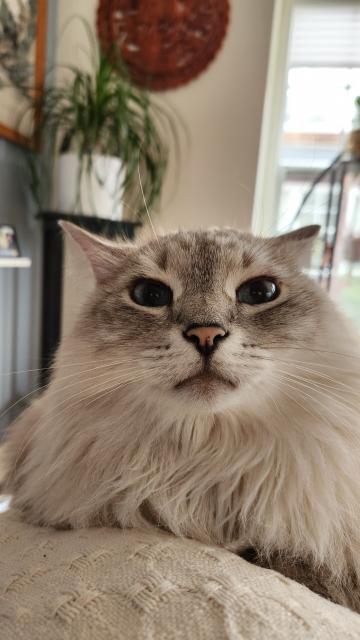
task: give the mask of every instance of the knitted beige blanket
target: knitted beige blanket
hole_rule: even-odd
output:
[[[15,512],[10,511],[0,515],[0,640],[259,640],[360,640],[360,616],[327,601],[276,573],[253,566],[227,551],[188,540],[181,540],[156,530],[147,532],[133,530],[99,529],[72,531],[55,531],[23,524]]]

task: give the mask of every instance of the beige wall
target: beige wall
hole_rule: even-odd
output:
[[[181,170],[175,194],[171,196],[175,169],[171,166],[165,188],[161,212],[154,222],[166,228],[217,225],[233,225],[245,229],[250,227],[256,172],[272,17],[273,0],[232,0],[229,30],[222,49],[215,60],[201,76],[182,88],[167,93],[165,99],[175,107],[187,125],[191,140],[189,148],[183,152]],[[82,51],[84,34],[81,24],[75,21],[64,30],[64,26],[73,14],[82,15],[93,23],[97,4],[97,0],[59,0],[58,5],[58,49],[57,60],[61,63],[85,61],[86,57]]]

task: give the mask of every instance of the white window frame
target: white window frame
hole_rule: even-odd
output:
[[[308,4],[319,3],[319,0],[275,0],[265,98],[263,113],[255,189],[254,202],[252,213],[252,232],[258,235],[270,235],[276,233],[277,223],[277,212],[279,205],[281,182],[281,170],[279,165],[282,134],[282,127],[285,113],[288,64],[292,27],[293,11],[295,4]],[[340,0],[323,0],[324,4],[331,2],[338,4]]]
[[[279,167],[280,147],[282,135],[282,126],[285,110],[288,58],[294,0],[275,0],[265,97],[263,112],[254,201],[252,216],[252,232],[258,235],[270,235],[276,230],[276,212],[279,196],[280,178]]]

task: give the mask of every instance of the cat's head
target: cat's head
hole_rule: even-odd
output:
[[[216,411],[244,402],[251,392],[253,401],[263,393],[272,394],[271,378],[275,366],[271,356],[274,350],[285,359],[293,346],[308,344],[319,328],[319,316],[322,298],[315,284],[301,273],[301,262],[319,228],[315,226],[307,227],[276,238],[259,238],[232,229],[178,232],[137,244],[110,242],[93,236],[66,222],[64,227],[86,254],[94,272],[96,283],[94,295],[86,305],[75,329],[76,337],[86,346],[93,361],[112,363],[110,393],[115,393],[116,386],[136,384],[138,398],[191,412]]]

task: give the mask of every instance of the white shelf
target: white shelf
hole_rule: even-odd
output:
[[[1,257],[0,255],[0,268],[27,268],[31,267],[31,259],[27,257]]]

